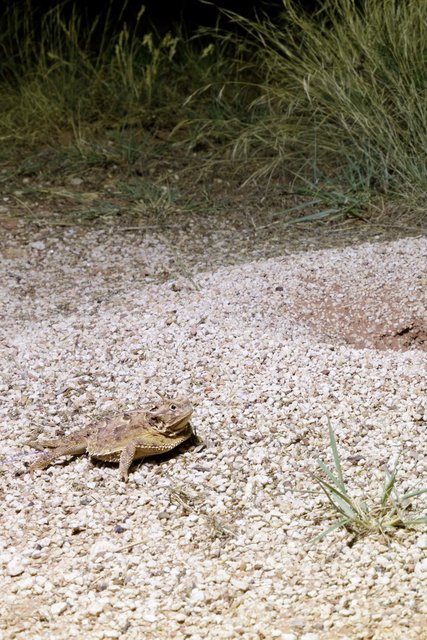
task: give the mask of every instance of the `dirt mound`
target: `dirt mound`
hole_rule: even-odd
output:
[[[327,264],[319,260],[319,265],[309,269],[299,281],[296,288],[294,283],[287,287],[276,287],[277,293],[282,291],[284,311],[287,315],[290,309],[298,322],[305,325],[322,340],[364,348],[399,351],[416,350],[427,351],[427,272],[422,262],[413,260],[409,254],[394,254],[392,249],[372,248],[363,260],[355,255],[350,266],[338,258]]]
[[[339,302],[326,295],[316,309],[312,309],[309,323],[328,338],[359,348],[372,348],[380,350],[406,351],[414,349],[427,351],[427,319],[415,315],[417,310],[409,308],[399,297],[396,290],[392,300],[389,296],[385,299],[379,297],[365,298],[358,301],[348,300],[342,291],[339,295]]]

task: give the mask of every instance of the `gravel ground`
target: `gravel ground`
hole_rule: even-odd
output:
[[[345,531],[334,532],[315,545],[310,540],[334,521],[311,477],[319,457],[332,464],[326,417],[335,427],[346,479],[356,495],[377,499],[382,487],[384,466],[400,453],[399,486],[404,489],[426,480],[426,341],[427,241],[423,238],[296,254],[203,272],[203,259],[187,266],[160,235],[113,235],[97,230],[78,235],[71,229],[64,234],[3,247],[0,300],[2,475],[0,558],[0,638],[63,639],[74,638],[175,639],[246,639],[317,640],[341,638],[410,639],[427,637],[427,532],[398,531],[389,541],[377,534],[356,541]],[[196,406],[192,423],[200,439],[166,456],[134,464],[127,486],[118,480],[118,467],[76,456],[34,474],[17,475],[34,456],[24,442],[42,432],[46,436],[72,431],[108,411],[137,407],[158,392],[188,394]]]

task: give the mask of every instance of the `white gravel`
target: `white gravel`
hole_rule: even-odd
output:
[[[331,464],[327,416],[336,430],[346,478],[356,494],[375,498],[381,493],[384,467],[400,453],[399,486],[404,489],[426,480],[426,344],[427,240],[420,238],[344,249],[302,253],[203,273],[201,263],[190,271],[161,236],[120,236],[92,230],[77,238],[72,230],[61,239],[54,234],[21,247],[9,244],[3,252],[0,295],[1,421],[3,459],[0,552],[0,639],[140,638],[289,640],[426,638],[427,623],[427,533],[398,532],[389,542],[376,534],[349,545],[352,536],[341,530],[314,545],[309,541],[332,522],[310,475],[319,457]],[[204,446],[192,445],[162,459],[152,459],[133,465],[128,486],[119,481],[117,467],[77,457],[34,474],[15,476],[33,456],[24,442],[38,433],[49,435],[79,428],[107,410],[136,407],[158,391],[190,395],[196,406],[193,423]]]

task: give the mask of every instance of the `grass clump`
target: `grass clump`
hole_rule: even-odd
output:
[[[283,0],[283,10],[275,20],[263,17],[251,20],[225,10],[227,30],[205,29],[190,37],[181,26],[162,34],[149,24],[143,4],[138,11],[126,0],[117,16],[110,0],[98,16],[91,18],[78,11],[70,0],[42,12],[32,0],[5,3],[0,28],[0,161],[13,169],[14,175],[53,172],[63,173],[107,166],[148,166],[148,159],[188,146],[223,161],[227,147],[236,167],[242,167],[242,158],[250,162],[242,169],[253,178],[285,175],[291,196],[308,197],[296,222],[331,220],[342,216],[364,218],[366,211],[382,211],[383,202],[406,201],[409,210],[424,211],[427,182],[427,3],[390,0],[326,0],[315,14],[304,11],[296,0]]]
[[[347,488],[343,475],[341,462],[334,432],[329,421],[329,435],[334,461],[335,473],[328,468],[322,461],[318,459],[318,464],[328,479],[318,476],[314,477],[327,497],[330,506],[333,512],[338,515],[338,519],[328,528],[315,537],[313,541],[319,541],[331,532],[344,527],[357,537],[372,533],[379,533],[385,536],[389,535],[397,529],[417,529],[420,525],[427,525],[427,517],[418,515],[413,503],[414,500],[423,494],[427,493],[427,488],[408,491],[401,494],[396,488],[397,460],[392,471],[386,468],[383,488],[378,504],[370,503],[366,500],[360,500],[352,496]]]
[[[83,14],[71,1],[61,3],[42,13],[32,0],[6,4],[0,24],[0,106],[2,117],[0,122],[1,160],[13,159],[13,153],[21,147],[37,149],[44,146],[73,146],[79,155],[87,159],[88,164],[132,163],[146,156],[151,134],[160,128],[164,139],[183,117],[182,106],[189,94],[206,82],[207,77],[216,77],[219,72],[217,66],[216,45],[205,40],[197,46],[178,25],[174,32],[160,33],[147,21],[143,4],[135,16],[135,8],[124,2],[119,15],[115,14],[111,0],[95,18]],[[205,109],[205,97],[196,106],[201,110]],[[134,16],[130,22],[126,20],[126,12]],[[194,105],[185,112],[190,115]]]
[[[227,15],[246,30],[245,46],[250,46],[257,94],[250,104],[251,120],[233,120],[233,131],[229,140],[235,157],[258,158],[258,167],[255,176],[281,171],[290,172],[308,184],[348,195],[360,191],[381,193],[423,206],[427,184],[427,75],[427,2],[325,0],[317,13],[306,13],[295,0],[283,0],[283,12],[276,21],[264,17],[253,21],[231,14]]]

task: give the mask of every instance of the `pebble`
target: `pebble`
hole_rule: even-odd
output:
[[[95,558],[101,557],[109,553],[113,552],[116,548],[116,544],[110,540],[100,540],[92,545],[90,552],[90,555]]]
[[[200,589],[197,588],[193,589],[190,595],[189,600],[192,604],[194,604],[202,602],[205,598],[205,593]]]
[[[418,574],[422,574],[427,573],[427,558],[424,558],[424,559],[418,562],[415,566],[415,573]]]
[[[35,586],[33,577],[27,577],[29,578],[24,578],[20,580],[19,584],[19,588],[22,590],[29,589],[35,589],[36,585]]]
[[[182,623],[186,621],[188,617],[187,615],[182,612],[176,612],[178,613],[174,613],[174,618],[177,622]]]
[[[29,244],[30,248],[40,251],[44,250],[46,247],[46,246],[45,242],[41,241],[34,241]]]
[[[154,623],[158,618],[158,617],[155,612],[145,611],[142,616],[145,621],[150,623]]]
[[[108,638],[120,638],[122,635],[121,631],[113,629],[105,629],[103,633],[103,637]]]
[[[424,535],[420,535],[417,541],[417,546],[422,549],[427,549],[427,535],[423,534]]]
[[[65,602],[58,602],[51,605],[51,611],[53,615],[59,615],[63,613],[67,608],[67,603]]]
[[[7,565],[7,572],[9,576],[14,577],[21,575],[25,570],[25,564],[19,559],[12,559]]]
[[[104,607],[102,603],[98,601],[97,601],[90,603],[87,608],[87,612],[91,615],[97,616],[98,615],[104,610]]]

